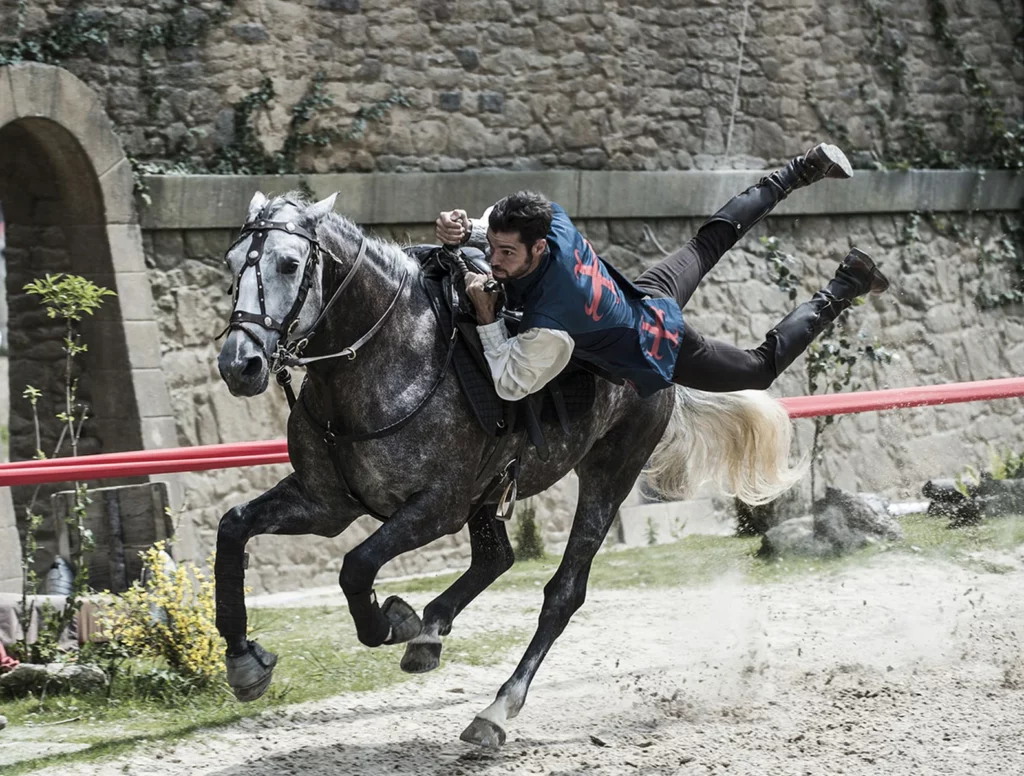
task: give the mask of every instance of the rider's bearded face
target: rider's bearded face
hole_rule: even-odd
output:
[[[537,240],[531,247],[526,245],[517,232],[496,232],[488,230],[487,236],[491,249],[490,261],[494,278],[500,281],[515,280],[530,274],[538,267],[547,247],[546,239]]]

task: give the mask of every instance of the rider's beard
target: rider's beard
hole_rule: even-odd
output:
[[[528,261],[522,266],[516,270],[511,272],[506,271],[498,267],[492,267],[492,274],[498,281],[518,280],[530,274],[538,268],[544,254],[534,259]]]

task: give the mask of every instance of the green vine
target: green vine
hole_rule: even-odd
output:
[[[368,106],[364,106],[359,109],[348,130],[344,131],[340,136],[342,140],[349,141],[360,139],[363,135],[368,125],[381,121],[394,106],[410,107],[410,102],[401,93],[396,90],[387,98],[378,101]]]
[[[147,113],[150,118],[155,118],[162,99],[158,86],[157,64],[150,52],[160,47],[167,49],[181,48],[199,45],[210,31],[229,17],[235,0],[221,0],[221,5],[210,8],[200,8],[182,0],[180,6],[167,16],[138,27],[129,26],[118,16],[112,16],[101,10],[87,11],[77,6],[63,13],[50,25],[26,34],[24,28],[27,0],[19,0],[16,15],[14,40],[0,45],[0,65],[33,62],[60,65],[66,60],[88,54],[91,46],[106,48],[111,44],[137,44],[141,64],[140,89],[146,99]]]
[[[983,284],[977,293],[975,301],[979,308],[986,310],[1024,303],[1024,228],[1024,224],[1011,225],[1005,217],[1003,223],[1004,233],[989,246],[980,245],[978,264],[983,278],[987,267],[1001,266],[1008,275],[1008,289],[996,291]]]
[[[13,41],[0,43],[0,66],[29,62],[37,62],[59,66],[64,60],[84,53],[91,45],[106,46],[109,41],[110,25],[105,15],[101,16],[95,13],[88,13],[79,8],[74,8],[63,14],[51,25],[36,31],[25,33],[24,29],[26,2],[19,2],[16,13],[15,37]]]
[[[941,47],[952,59],[954,70],[963,82],[971,107],[968,117],[950,116],[949,125],[960,137],[961,152],[941,148],[926,128],[921,118],[910,112],[908,104],[913,93],[909,79],[909,68],[906,60],[907,42],[876,0],[861,0],[861,6],[867,18],[865,60],[872,63],[891,88],[892,96],[887,105],[877,98],[865,100],[876,121],[881,147],[877,155],[879,166],[892,169],[933,168],[945,169],[970,166],[1024,171],[1024,122],[1010,122],[993,98],[993,91],[949,27],[949,13],[943,0],[927,0],[927,7],[934,36]],[[840,120],[826,114],[808,93],[808,101],[826,130],[841,142],[847,142],[849,137]],[[899,129],[899,143],[892,139]],[[863,94],[866,84],[860,87]]]
[[[965,53],[959,39],[948,29],[949,14],[942,0],[928,0],[929,14],[936,37],[945,50],[953,57],[957,71],[965,84],[981,126],[979,136],[968,146],[983,149],[970,160],[980,165],[999,169],[1024,170],[1024,124],[1018,121],[1015,127],[1009,127],[1002,109],[992,101],[992,88],[981,76],[978,69]]]
[[[305,94],[292,108],[288,132],[279,151],[268,153],[260,142],[255,125],[256,112],[268,108],[277,95],[271,79],[265,76],[258,88],[233,104],[234,128],[231,142],[216,151],[210,160],[178,159],[166,164],[130,158],[136,191],[144,203],[150,204],[151,200],[143,176],[155,174],[291,174],[299,171],[299,155],[308,148],[325,147],[336,141],[352,142],[361,138],[370,124],[382,121],[394,106],[409,106],[409,101],[397,90],[386,98],[360,108],[347,129],[313,126],[314,119],[337,103],[325,90],[326,73],[319,71],[314,76]],[[311,193],[308,182],[301,178],[298,188]]]
[[[324,89],[326,74],[320,70],[314,76],[305,94],[292,108],[288,132],[280,150],[272,153],[266,152],[259,140],[254,124],[254,115],[258,110],[265,109],[277,96],[271,79],[265,77],[259,88],[234,104],[234,135],[231,143],[217,152],[210,166],[210,171],[219,174],[288,174],[298,171],[298,158],[301,152],[312,147],[326,147],[335,141],[349,142],[362,138],[369,124],[381,121],[394,106],[409,106],[408,100],[397,90],[386,98],[359,109],[348,129],[342,130],[332,127],[313,127],[312,123],[316,115],[335,106],[335,100]]]

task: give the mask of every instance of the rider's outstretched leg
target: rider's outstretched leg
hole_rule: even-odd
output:
[[[810,185],[826,178],[847,179],[853,176],[852,167],[842,150],[832,144],[819,144],[797,157],[732,199],[709,219],[708,223],[725,222],[732,226],[738,238],[744,235],[767,215],[794,190]]]
[[[827,178],[851,178],[853,173],[847,158],[838,147],[828,144],[819,144],[733,198],[705,222],[693,239],[682,248],[640,275],[635,284],[654,296],[675,298],[681,309],[686,305],[702,278],[715,266],[725,252],[794,190]]]
[[[803,303],[776,325],[766,336],[766,344],[771,344],[772,364],[776,377],[793,363],[818,335],[858,298],[869,293],[876,295],[883,293],[889,287],[889,282],[876,266],[871,257],[854,247],[840,265],[833,279],[807,302]]]
[[[859,297],[869,293],[880,294],[888,287],[888,282],[867,254],[854,247],[827,286],[784,318],[767,334],[764,342],[755,349],[742,349],[728,343],[704,337],[691,326],[685,326],[673,378],[677,384],[704,391],[725,392],[750,389],[765,390],[804,351],[819,334]]]

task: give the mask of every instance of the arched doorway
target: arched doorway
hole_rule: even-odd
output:
[[[0,68],[0,196],[7,227],[6,267],[7,271],[10,459],[29,459],[36,449],[30,406],[21,396],[26,383],[44,391],[38,414],[50,426],[43,434],[43,450],[49,453],[56,439],[55,404],[63,397],[62,327],[47,319],[36,298],[23,293],[24,284],[47,273],[72,272],[116,291],[94,318],[83,320],[82,331],[90,351],[81,357],[83,377],[78,395],[91,407],[94,418],[86,423],[79,452],[83,454],[175,445],[177,440],[160,362],[160,347],[134,203],[130,165],[97,96],[73,75],[57,67],[27,64]],[[14,522],[23,520],[23,510],[11,508],[28,503],[33,489],[16,488],[0,497],[0,589],[21,589],[18,559],[9,542]],[[52,525],[48,525],[41,538],[51,551],[38,559],[44,566],[52,557]]]

